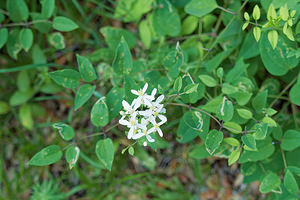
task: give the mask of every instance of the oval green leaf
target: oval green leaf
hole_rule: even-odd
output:
[[[60,160],[63,154],[59,146],[55,145],[51,145],[43,149],[39,152],[33,156],[29,162],[29,165],[40,166],[44,166],[52,164]]]

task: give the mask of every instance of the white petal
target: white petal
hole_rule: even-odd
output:
[[[151,136],[147,134],[146,137],[149,142],[151,142],[151,143],[155,141],[152,137],[151,139]]]
[[[158,123],[160,124],[158,125],[160,125],[166,122],[167,120],[167,118],[163,115],[158,115],[158,118],[162,121]]]
[[[139,108],[141,104],[141,99],[139,96],[138,99],[136,101],[133,109],[135,110]]]
[[[131,104],[131,107],[134,107],[135,103],[136,105],[137,99],[134,99]]]
[[[156,129],[153,127],[150,129],[149,130],[147,133],[149,134],[153,132],[155,132]]]
[[[125,110],[129,110],[131,108],[127,101],[123,100],[122,103],[122,104],[125,109]]]
[[[148,87],[148,83],[147,82],[144,86],[142,91],[144,92],[142,93],[145,93]]]
[[[136,95],[139,95],[138,91],[134,90],[131,90],[132,93]]]
[[[152,115],[152,111],[150,110],[147,110],[143,111],[139,111],[139,113],[140,115],[148,117]]]
[[[152,91],[151,96],[154,97],[157,91],[157,89],[155,87]]]
[[[136,128],[132,127],[131,127],[128,133],[128,137],[127,135],[128,139],[131,139],[133,135],[134,129]]]
[[[161,129],[159,128],[156,129],[160,136],[161,137],[163,137],[163,133]]]
[[[120,118],[119,122],[120,124],[126,126],[130,125],[129,121],[125,120],[121,120]]]
[[[156,100],[155,102],[158,103],[162,102],[164,98],[164,95],[160,95]]]
[[[144,134],[140,132],[141,133],[134,134],[132,137],[132,139],[136,139],[140,138],[144,136]]]

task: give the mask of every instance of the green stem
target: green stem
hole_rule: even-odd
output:
[[[9,24],[1,25],[1,27],[9,27],[24,26],[29,26],[33,24],[42,23],[52,23],[51,21],[47,20],[34,20],[36,21],[26,22],[13,23]]]
[[[216,39],[209,49],[211,49],[212,50],[217,44],[219,40],[224,33],[233,22],[237,16],[238,12],[239,14],[240,12],[245,6],[249,0],[246,0],[239,9],[236,13],[236,15],[232,17],[230,21],[223,30],[217,37]],[[202,60],[206,60],[205,59],[211,51],[208,51],[204,56]],[[197,70],[200,66],[200,65],[197,68]]]
[[[274,107],[273,106],[280,97],[292,86],[294,82],[296,82],[298,78],[298,76],[295,76],[295,78],[281,91],[270,105],[269,107],[272,108],[270,107]]]
[[[218,6],[216,7],[224,11],[233,15],[236,15],[236,13],[226,9],[224,7]]]
[[[282,148],[280,147],[283,160],[284,166],[286,168],[287,168],[287,164],[284,152]]]
[[[66,66],[59,65],[55,63],[42,63],[38,64],[30,64],[16,67],[12,68],[0,69],[0,73],[6,73],[19,71],[29,69],[44,67],[64,67]]]
[[[184,107],[191,109],[196,110],[208,116],[214,120],[215,120],[217,124],[221,127],[226,129],[230,131],[233,131],[239,133],[244,133],[255,132],[255,130],[243,131],[236,130],[222,125],[222,124],[219,120],[209,113],[205,111],[195,107],[190,106],[185,104],[175,103],[168,103],[167,105],[181,106]]]

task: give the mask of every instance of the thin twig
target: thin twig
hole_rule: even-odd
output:
[[[237,133],[244,133],[255,132],[255,130],[243,131],[236,130],[228,127],[224,126],[223,125],[219,120],[209,113],[201,109],[194,107],[184,104],[176,103],[168,103],[167,105],[181,106],[184,107],[191,109],[196,110],[210,117],[216,121],[216,122],[219,126],[224,128],[230,131],[233,131]]]
[[[270,105],[269,107],[272,108],[270,107],[274,107],[273,106],[280,97],[292,86],[294,82],[296,82],[298,78],[298,76],[295,76],[295,78],[281,91]]]
[[[33,24],[42,23],[52,23],[51,21],[47,20],[35,20],[37,21],[25,22],[13,23],[1,25],[1,27],[8,27],[23,26],[29,26]]]
[[[226,12],[231,14],[236,15],[236,13],[226,9],[223,7],[220,6],[216,7]]]

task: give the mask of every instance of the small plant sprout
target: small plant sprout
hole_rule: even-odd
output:
[[[155,95],[157,91],[156,87],[152,91],[150,96],[146,92],[148,86],[147,82],[142,89],[137,91],[135,90],[131,90],[132,93],[139,96],[133,100],[131,104],[130,104],[123,99],[122,103],[124,110],[120,112],[121,118],[119,121],[120,124],[128,127],[129,129],[128,135],[128,139],[132,139],[136,140],[144,136],[145,136],[150,143],[156,141],[149,135],[156,132],[163,138],[163,132],[159,127],[168,121],[165,115],[166,111],[163,104],[161,103],[164,99],[164,95],[160,95],[156,100]],[[147,145],[144,141],[144,146]]]

